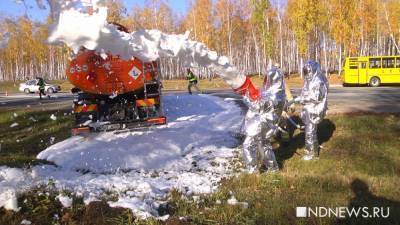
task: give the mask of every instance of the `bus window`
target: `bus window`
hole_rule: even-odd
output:
[[[373,68],[381,68],[381,58],[370,58],[369,63],[370,66],[368,67]]]
[[[352,69],[358,69],[358,66],[356,65],[350,65],[349,68]]]
[[[399,68],[400,68],[400,58],[396,58],[396,67]]]
[[[395,66],[395,58],[384,58],[383,61],[383,68],[394,68]]]

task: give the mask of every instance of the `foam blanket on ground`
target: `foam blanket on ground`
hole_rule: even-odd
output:
[[[157,209],[166,201],[169,192],[175,189],[187,195],[210,193],[216,189],[220,180],[225,177],[232,175],[234,170],[233,159],[238,158],[238,141],[234,134],[239,130],[243,116],[240,108],[230,100],[207,95],[171,95],[164,97],[164,111],[169,120],[168,125],[121,133],[109,132],[94,134],[87,137],[72,137],[50,147],[39,154],[38,158],[54,162],[57,166],[48,165],[36,166],[28,170],[0,167],[0,207],[18,210],[18,206],[15,200],[18,193],[31,189],[38,185],[47,183],[51,179],[58,190],[67,190],[77,195],[83,196],[85,203],[97,200],[107,199],[107,195],[117,196],[119,200],[108,203],[114,207],[119,206],[129,208],[138,216],[145,218],[151,216],[159,216]]]

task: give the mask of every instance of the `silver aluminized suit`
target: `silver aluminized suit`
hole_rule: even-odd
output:
[[[329,85],[328,81],[325,76],[321,71],[319,63],[312,61],[308,61],[304,66],[303,70],[304,76],[304,85],[302,89],[301,94],[295,101],[303,105],[303,108],[301,114],[301,118],[305,126],[305,144],[306,154],[304,157],[305,160],[309,160],[315,157],[314,156],[319,154],[319,145],[317,135],[317,127],[318,123],[322,121],[325,116],[327,108],[327,100]]]
[[[279,169],[272,147],[271,142],[272,137],[278,132],[278,126],[285,103],[286,99],[285,90],[285,84],[283,75],[279,68],[273,67],[268,73],[264,80],[264,84],[260,91],[260,98],[256,101],[252,102],[248,101],[249,109],[245,117],[244,130],[246,137],[243,146],[243,152],[245,161],[250,170],[256,169],[258,164],[257,155],[259,153],[262,161],[268,171],[274,171]]]

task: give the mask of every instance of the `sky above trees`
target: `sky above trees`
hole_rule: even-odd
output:
[[[40,21],[44,21],[49,14],[49,10],[43,10],[39,9],[36,5],[35,0],[26,0],[26,7],[22,4],[15,3],[15,0],[1,0],[0,9],[0,15],[5,16],[13,16],[18,17],[27,14],[30,19]],[[168,4],[172,9],[175,12],[182,15],[185,15],[189,7],[190,1],[188,0],[167,0]],[[132,10],[134,6],[138,6],[143,7],[146,0],[123,0],[123,2],[129,12]],[[275,0],[278,1],[280,0]]]

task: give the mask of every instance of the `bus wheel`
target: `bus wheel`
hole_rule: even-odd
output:
[[[376,87],[380,86],[381,81],[380,80],[378,77],[372,77],[370,80],[369,85],[372,87]]]

